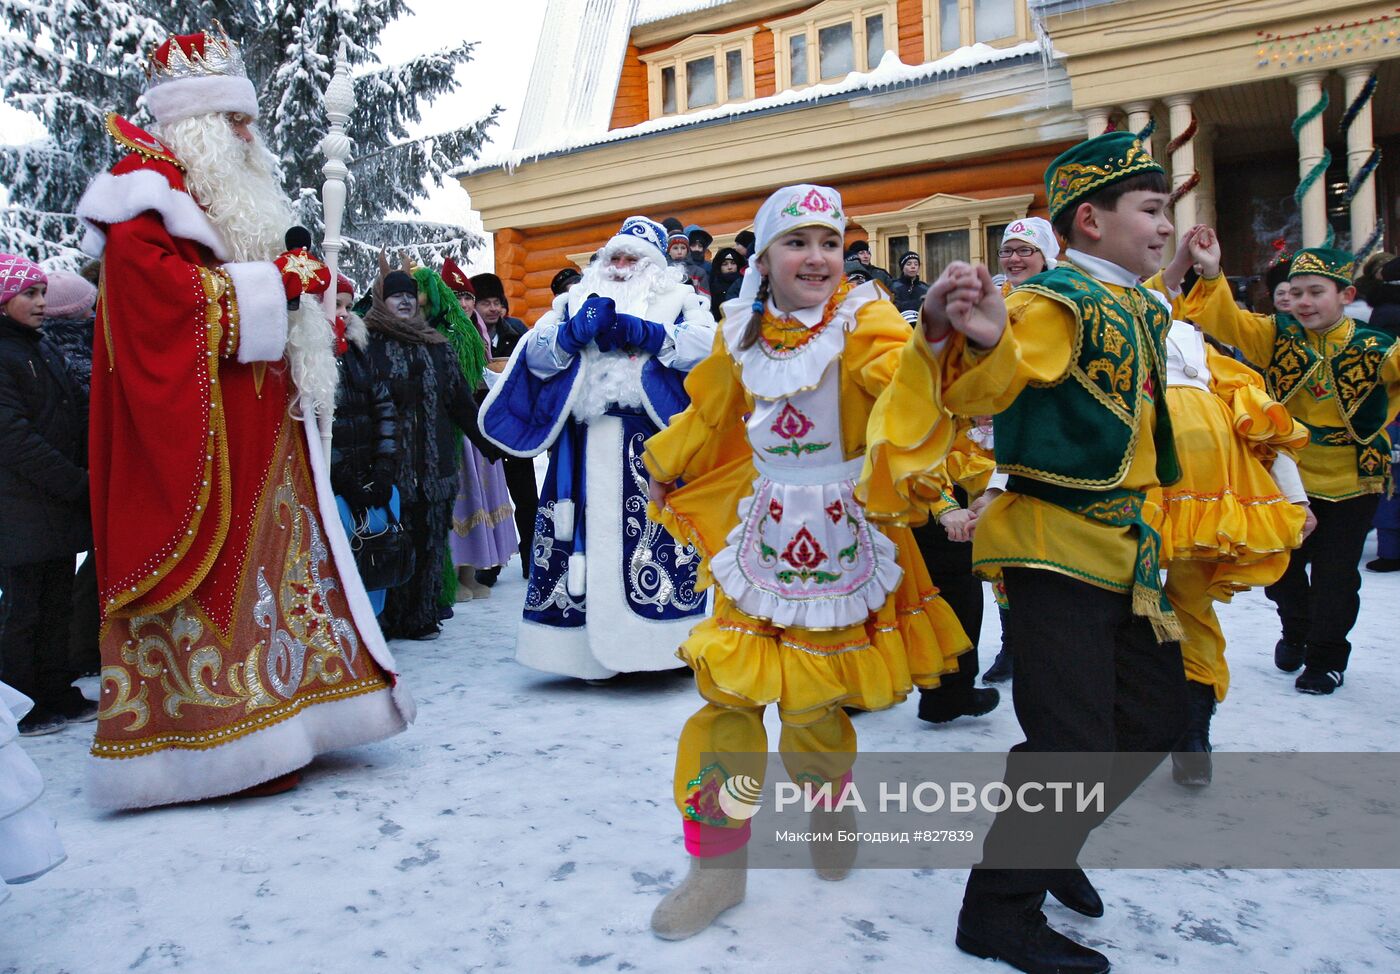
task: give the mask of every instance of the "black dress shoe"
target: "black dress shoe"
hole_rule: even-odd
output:
[[[1274,659],[1276,667],[1283,672],[1295,672],[1303,665],[1305,654],[1305,646],[1300,643],[1291,642],[1285,638],[1278,641],[1275,646]]]
[[[1013,677],[1013,667],[1011,657],[1007,650],[1002,649],[998,654],[992,665],[982,675],[983,682],[988,684],[1005,682]]]
[[[1103,917],[1105,910],[1102,899],[1082,869],[1075,868],[1071,870],[1063,870],[1061,881],[1050,887],[1047,892],[1063,905],[1076,912],[1087,917],[1096,918]]]
[[[1330,695],[1344,683],[1344,677],[1341,672],[1324,670],[1320,667],[1309,666],[1304,669],[1295,682],[1295,687],[1299,692],[1317,695]]]
[[[961,717],[980,716],[990,712],[998,706],[1000,699],[999,691],[993,688],[969,688],[966,692],[950,691],[943,688],[935,688],[921,693],[918,715],[921,720],[937,724],[946,723]]]
[[[1036,897],[1023,909],[1007,910],[998,903],[965,903],[960,913],[955,943],[960,950],[979,958],[1000,960],[1027,974],[1107,974],[1111,966],[1104,955],[1080,944],[1050,927],[1039,907],[1044,897]]]
[[[1386,573],[1400,571],[1400,558],[1387,558],[1381,557],[1366,563],[1365,568],[1369,571],[1377,573]]]

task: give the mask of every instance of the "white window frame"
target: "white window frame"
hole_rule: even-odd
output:
[[[872,246],[872,252],[883,257],[891,239],[902,236],[910,239],[909,249],[919,254],[922,262],[924,235],[928,233],[954,231],[966,231],[969,235],[969,258],[972,263],[982,263],[992,266],[989,258],[996,255],[984,253],[986,227],[1010,223],[1025,217],[1034,198],[1033,194],[981,199],[945,194],[936,194],[900,210],[861,215],[853,219],[865,231]]]
[[[924,48],[924,61],[933,61],[961,47],[973,45],[976,36],[974,0],[958,0],[959,22],[959,43],[958,48],[946,49],[941,47],[941,27],[939,15],[940,0],[923,0]],[[1010,46],[1035,37],[1027,0],[1013,0],[1015,8],[1015,33],[1011,36],[986,42],[989,46],[996,47]]]
[[[659,118],[664,114],[681,115],[754,99],[754,71],[753,38],[759,28],[752,27],[726,33],[693,35],[663,50],[641,55],[640,59],[647,65],[649,118]],[[687,102],[687,87],[685,69],[686,63],[709,56],[715,63],[716,101],[712,104],[691,109]],[[741,53],[743,86],[741,97],[732,100],[728,96],[728,72],[725,54],[737,50]],[[676,112],[663,113],[662,70],[669,67],[675,69],[676,87]]]
[[[851,23],[855,72],[868,72],[879,64],[868,64],[865,20],[872,15],[883,15],[884,51],[899,53],[898,0],[827,0],[799,14],[767,22],[763,25],[773,32],[777,91],[798,90],[812,85],[842,80],[837,76],[795,83],[791,76],[790,39],[795,36],[804,36],[807,43],[809,74],[820,74],[819,31],[825,28],[845,23]]]

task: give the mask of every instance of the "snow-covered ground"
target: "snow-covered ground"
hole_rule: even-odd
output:
[[[0,906],[0,973],[101,974],[130,971],[271,972],[657,971],[1000,971],[957,952],[951,939],[965,874],[959,871],[858,870],[842,883],[824,883],[805,870],[754,872],[747,901],[694,940],[675,944],[655,940],[647,926],[654,904],[686,871],[669,784],[676,734],[698,700],[683,674],[624,677],[602,687],[548,677],[514,664],[511,649],[524,586],[512,565],[489,601],[462,605],[439,642],[393,644],[420,707],[418,724],[394,740],[320,759],[299,789],[283,796],[114,815],[96,814],[84,802],[81,771],[91,725],[24,743],[48,780],[47,805],[60,824],[70,861]],[[1052,903],[1050,922],[1106,952],[1120,972],[1389,972],[1400,970],[1400,871],[1105,871],[1094,874],[1109,909],[1102,920],[1085,920]],[[1223,610],[1235,683],[1213,726],[1216,746],[1228,750],[1400,750],[1400,576],[1364,574],[1363,610],[1347,685],[1332,697],[1302,697],[1271,664],[1276,620],[1262,593],[1248,593]],[[1004,750],[1019,739],[1008,699],[989,717],[933,729],[916,721],[913,704],[856,719],[863,750]],[[988,611],[984,648],[997,645],[996,614]]]

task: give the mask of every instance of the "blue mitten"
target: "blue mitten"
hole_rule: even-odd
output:
[[[625,314],[616,315],[615,331],[622,333],[620,344],[629,345],[654,355],[658,354],[664,343],[666,336],[666,331],[663,325],[634,316]]]
[[[599,332],[612,326],[616,318],[615,305],[612,299],[594,295],[589,297],[578,311],[560,326],[556,333],[557,346],[567,354],[576,354],[596,338]]]

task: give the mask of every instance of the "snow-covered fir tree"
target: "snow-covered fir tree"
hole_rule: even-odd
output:
[[[405,0],[213,0],[194,10],[167,0],[67,0],[40,4],[29,0],[0,0],[0,90],[7,105],[38,115],[49,135],[26,145],[0,145],[0,184],[10,192],[10,205],[0,212],[0,248],[41,258],[75,256],[81,232],[71,212],[89,180],[112,162],[114,147],[105,132],[105,113],[116,110],[140,123],[148,120],[135,106],[144,85],[144,58],[169,32],[194,32],[218,20],[242,48],[249,73],[258,89],[263,137],[284,166],[284,184],[313,235],[320,234],[321,139],[327,130],[322,95],[333,71],[335,50],[343,33],[354,69],[357,108],[352,120],[351,194],[343,232],[351,245],[341,254],[348,273],[362,281],[372,275],[379,246],[406,249],[415,259],[437,263],[445,255],[461,260],[479,240],[464,227],[416,218],[428,185],[477,153],[498,110],[468,125],[430,136],[409,139],[408,125],[421,122],[423,107],[456,88],[455,71],[472,57],[469,41],[396,65],[381,65],[373,52],[386,25],[411,12]]]

